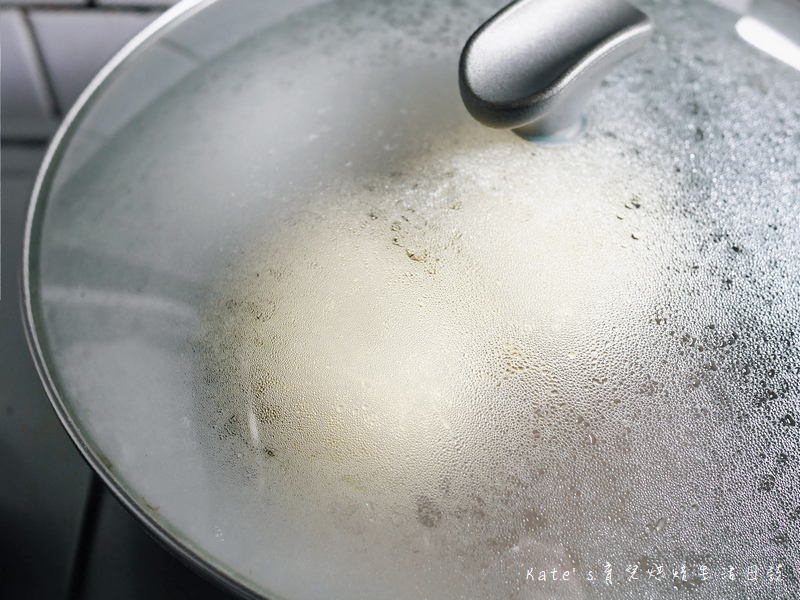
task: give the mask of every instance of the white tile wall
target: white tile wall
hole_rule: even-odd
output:
[[[57,124],[56,114],[41,70],[35,46],[23,12],[17,9],[0,10],[0,37],[1,51],[0,80],[2,123],[0,127],[4,136],[31,138],[47,137],[53,133]]]
[[[60,119],[103,65],[138,32],[178,0],[75,0],[0,0],[0,98],[2,121],[0,132],[4,141],[25,140],[45,140],[52,136]]]
[[[82,11],[30,11],[30,18],[40,46],[46,67],[50,74],[58,105],[63,112],[68,110],[96,73],[137,33],[158,16],[154,11],[149,13],[86,10]]]

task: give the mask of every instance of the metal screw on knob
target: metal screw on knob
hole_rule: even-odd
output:
[[[625,0],[517,0],[507,6],[482,25],[469,39],[462,52],[459,69],[459,80],[462,98],[470,114],[482,124],[495,128],[510,128],[526,139],[566,140],[576,136],[584,126],[583,109],[593,89],[616,64],[643,47],[652,34],[655,25],[651,18]]]

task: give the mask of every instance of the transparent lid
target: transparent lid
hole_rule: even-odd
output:
[[[183,5],[126,54],[74,111],[43,172],[29,222],[26,295],[35,351],[58,413],[87,457],[121,499],[174,550],[241,592],[291,600],[407,598],[778,598],[800,587],[800,174],[800,73],[746,44],[735,33],[736,15],[708,3],[639,2],[658,24],[652,43],[609,75],[588,105],[586,133],[570,145],[538,145],[472,121],[459,98],[457,64],[465,40],[504,3],[491,0],[302,2],[221,0]]]

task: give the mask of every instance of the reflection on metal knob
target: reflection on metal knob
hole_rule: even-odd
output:
[[[524,138],[568,139],[582,130],[584,104],[594,87],[617,63],[642,47],[651,36],[654,26],[652,19],[625,0],[517,0],[504,8],[485,23],[470,37],[462,52],[459,69],[459,80],[462,98],[469,112],[482,124],[496,128],[512,128]]]

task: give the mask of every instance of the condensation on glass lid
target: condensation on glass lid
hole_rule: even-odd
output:
[[[738,246],[735,234],[709,245],[715,226],[680,212],[684,194],[604,138],[568,147],[533,147],[522,141],[473,130],[450,142],[440,140],[425,160],[409,161],[383,177],[339,179],[314,196],[268,215],[242,247],[242,260],[221,276],[206,305],[194,345],[208,464],[230,486],[218,496],[217,517],[256,570],[264,541],[285,546],[294,570],[304,571],[333,597],[403,597],[562,598],[675,597],[675,591],[703,599],[743,591],[721,575],[728,567],[781,566],[782,579],[755,591],[752,597],[773,597],[797,586],[798,515],[796,403],[800,365],[795,336],[798,329],[797,290],[779,285],[798,280],[798,263],[786,256],[779,236]],[[744,222],[769,223],[775,214],[740,203],[725,208]],[[287,577],[274,590],[289,597],[307,597],[308,589]],[[632,569],[647,588],[621,587]]]

